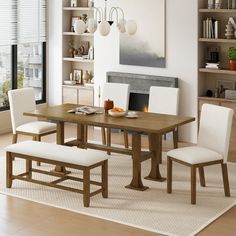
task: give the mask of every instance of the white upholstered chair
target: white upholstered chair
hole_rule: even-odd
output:
[[[48,135],[56,132],[56,124],[48,122],[40,121],[33,117],[23,115],[24,112],[31,111],[36,109],[34,89],[32,88],[21,88],[23,89],[9,90],[8,93],[10,107],[11,121],[12,125],[13,135],[12,143],[16,143],[19,134],[31,136],[33,140],[40,141],[42,136]]]
[[[150,89],[149,93],[149,97],[148,112],[158,113],[172,115],[178,115],[179,97],[179,88],[165,87],[155,86],[151,86]],[[178,130],[176,129],[174,130],[173,131],[173,138],[174,148],[177,148],[178,138]]]
[[[130,85],[129,84],[115,83],[105,83],[103,87],[103,91],[102,102],[103,102],[108,99],[113,101],[115,107],[123,108],[124,110],[128,110],[129,102],[130,89]],[[108,128],[107,131],[107,139],[106,141],[105,130],[106,129],[102,128],[102,140],[103,144],[107,144],[109,147],[111,144],[111,129]],[[127,132],[124,132],[124,139],[125,147],[128,147],[128,136]]]
[[[231,130],[233,115],[234,113],[232,109],[224,107],[213,105],[208,104],[204,104],[202,108],[198,138],[197,146],[186,147],[182,148],[174,149],[168,152],[167,153],[167,192],[170,193],[172,192],[172,161],[175,161],[179,163],[187,166],[191,168],[191,203],[196,205],[196,169],[199,168],[200,180],[201,186],[205,187],[205,180],[204,171],[203,167],[215,164],[221,164],[223,179],[225,196],[230,196],[230,191],[228,177],[227,166],[226,161],[227,163],[228,152]]]

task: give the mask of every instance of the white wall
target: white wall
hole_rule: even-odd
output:
[[[179,77],[179,86],[181,90],[180,103],[180,114],[188,116],[197,116],[197,33],[198,26],[197,21],[197,0],[167,0],[166,11],[166,57],[167,65],[165,69],[157,68],[142,67],[119,65],[119,36],[116,29],[112,29],[110,35],[106,37],[102,37],[96,31],[95,44],[95,76],[96,88],[105,82],[107,71],[115,71],[133,73],[147,74],[165,76]],[[197,127],[196,122],[181,128],[180,138],[185,141],[196,142]],[[114,6],[122,6],[122,4],[128,4],[128,0],[114,0],[110,2]],[[103,6],[104,2],[103,0],[96,0],[97,5]],[[145,14],[149,14],[147,10],[143,9],[143,13],[139,16],[145,18]],[[98,104],[98,94],[95,94],[96,104]]]
[[[97,32],[95,38],[95,80],[96,84],[95,89],[95,99],[97,105],[98,103],[98,86],[105,82],[107,71],[117,71],[122,72],[146,74],[178,77],[181,91],[180,102],[180,114],[188,116],[197,116],[197,31],[198,27],[197,22],[197,0],[166,0],[166,55],[167,65],[165,69],[119,65],[119,35],[115,28],[108,37],[101,37]],[[61,67],[62,65],[61,56],[62,39],[61,34],[62,24],[61,19],[62,15],[61,6],[62,0],[49,0],[49,22],[48,29],[49,33],[48,42],[48,51],[49,55],[48,60],[49,65],[48,69],[49,83],[49,104],[61,104]],[[196,122],[182,128],[180,133],[181,139],[185,141],[196,142],[197,130]],[[120,6],[123,4],[128,4],[128,0],[115,0],[107,2],[110,4]],[[96,5],[104,5],[104,0],[96,0]],[[140,17],[145,17],[145,15],[150,13],[144,9]]]

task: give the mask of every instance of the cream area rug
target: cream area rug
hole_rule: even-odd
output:
[[[147,180],[143,180],[144,184],[150,187],[147,191],[142,192],[126,189],[124,186],[130,183],[132,166],[130,157],[113,153],[109,161],[109,199],[103,199],[101,195],[97,195],[91,198],[90,207],[84,209],[83,204],[82,195],[66,191],[15,180],[11,189],[5,188],[5,157],[0,158],[0,171],[1,175],[0,182],[0,192],[9,195],[68,210],[124,224],[167,235],[194,235],[229,209],[236,204],[236,165],[229,165],[229,173],[231,189],[231,197],[227,199],[224,195],[220,166],[210,167],[205,169],[207,188],[201,188],[198,181],[197,198],[197,205],[190,205],[190,172],[189,168],[176,164],[173,165],[173,194],[166,194],[166,182],[159,183]],[[14,169],[15,173],[23,171],[25,164],[23,160],[17,159],[14,162]],[[142,162],[142,173],[143,177],[149,173],[150,167],[150,161]],[[100,169],[95,169],[92,173],[92,179],[100,179]],[[166,177],[166,162],[165,157],[161,168],[161,172]],[[35,174],[35,178],[53,180],[53,177],[47,177],[39,174]],[[78,183],[67,181],[65,185],[82,187]],[[52,166],[44,164],[39,168],[46,170],[52,169]],[[80,173],[72,169],[72,175],[80,175]]]

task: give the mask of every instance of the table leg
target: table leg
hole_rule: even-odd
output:
[[[140,156],[141,152],[141,135],[138,133],[132,133],[132,149],[133,153],[132,157],[133,163],[132,162],[133,168],[132,167],[133,177],[131,183],[125,188],[129,188],[135,190],[143,191],[147,189],[148,189],[148,187],[143,185],[141,178],[141,160]]]
[[[77,139],[79,143],[79,145],[77,145],[81,148],[84,148],[85,144],[87,141],[87,135],[88,129],[87,131],[87,126],[81,124],[77,124]]]
[[[60,121],[58,122],[57,123],[57,144],[64,145],[64,122]],[[69,174],[70,172],[71,171],[67,171],[65,168],[65,167],[60,166],[56,166],[54,170],[52,171],[58,173],[59,173],[63,175]]]
[[[159,166],[162,162],[162,134],[149,134],[149,147],[151,154],[152,152],[151,161],[151,170],[149,174],[145,179],[162,182],[166,180],[166,178],[164,178],[161,176]]]

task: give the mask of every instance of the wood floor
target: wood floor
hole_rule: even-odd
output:
[[[97,218],[86,216],[76,213],[51,207],[25,200],[0,194],[0,236],[43,236],[90,236],[94,235],[99,236],[153,236],[159,235],[154,233],[123,225],[109,221],[103,220]],[[236,235],[236,208],[235,206],[197,235],[204,236],[219,236],[223,235],[227,236]],[[4,152],[2,148],[11,143],[11,134],[7,134],[3,135],[0,135],[0,156],[4,157]],[[91,129],[89,139],[100,140],[100,131]],[[72,126],[67,126],[66,136],[68,137],[75,136],[75,128]],[[122,143],[123,139],[123,136],[119,134],[113,134],[112,139],[114,143]],[[43,138],[43,141],[55,141],[55,135],[50,135],[50,137]],[[163,145],[165,151],[171,147],[171,143],[165,141]],[[147,140],[143,138],[143,145],[147,146]],[[24,136],[21,140],[27,139]]]

